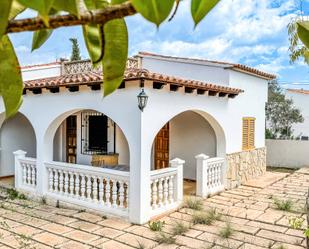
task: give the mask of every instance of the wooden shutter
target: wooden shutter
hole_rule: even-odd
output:
[[[255,118],[249,117],[245,117],[247,118],[243,118],[242,143],[243,150],[247,150],[255,148]]]

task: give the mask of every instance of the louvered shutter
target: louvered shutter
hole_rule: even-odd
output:
[[[244,150],[248,149],[249,143],[248,145],[249,125],[248,119],[244,118],[243,121],[243,126],[242,137],[243,135],[242,140],[242,144],[243,150]]]
[[[243,150],[246,150],[255,148],[255,118],[249,117],[245,117],[247,118],[243,118],[242,138],[242,146]]]

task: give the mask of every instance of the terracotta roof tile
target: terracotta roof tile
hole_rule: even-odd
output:
[[[169,84],[188,87],[196,88],[207,91],[216,91],[229,94],[238,94],[244,91],[240,89],[217,85],[209,83],[193,80],[188,80],[176,77],[150,72],[144,69],[130,69],[125,72],[124,80],[128,81],[138,79],[143,79],[147,80],[158,81],[165,84]],[[57,77],[53,77],[33,80],[25,81],[24,83],[25,89],[44,88],[48,88],[65,86],[82,85],[90,85],[96,83],[102,83],[103,79],[102,74],[95,72],[85,72],[81,73],[62,75]]]
[[[276,75],[264,72],[255,68],[240,64],[226,62],[220,61],[203,59],[191,58],[184,57],[168,56],[162,55],[146,52],[139,52],[139,55],[146,56],[150,56],[163,58],[170,59],[177,59],[190,61],[201,62],[207,62],[217,64],[224,66],[231,67],[231,69],[234,69],[238,71],[240,70],[246,73],[252,74],[269,80],[276,78]]]
[[[24,69],[36,67],[49,66],[55,65],[59,65],[62,63],[57,61],[56,62],[52,62],[43,64],[38,64],[28,65],[22,66],[19,68]]]
[[[299,89],[287,89],[287,91],[295,93],[305,94],[309,94],[309,90]]]

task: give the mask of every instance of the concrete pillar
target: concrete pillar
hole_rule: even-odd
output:
[[[175,188],[177,192],[176,195],[177,201],[181,202],[183,199],[183,166],[185,162],[185,161],[178,158],[176,158],[170,161],[170,163],[172,168],[177,168],[177,175],[176,184]]]
[[[20,150],[14,152],[13,153],[15,157],[15,188],[19,190],[22,183],[22,170],[19,159],[24,159],[27,153],[27,152]]]
[[[204,154],[200,154],[195,157],[197,162],[196,175],[196,195],[204,198],[207,197],[207,180],[206,182],[207,176],[207,159],[210,157]]]

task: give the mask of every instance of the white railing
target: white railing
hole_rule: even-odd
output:
[[[151,171],[150,177],[151,199],[151,206],[152,210],[151,213],[151,217],[165,212],[177,207],[181,203],[183,196],[183,167],[184,161],[179,159],[175,159],[171,161],[171,167],[163,169],[155,170]]]
[[[225,159],[218,157],[214,158],[210,158],[203,154],[199,154],[201,155],[196,156],[197,161],[196,182],[196,187],[197,187],[196,191],[198,196],[205,197],[209,195],[217,193],[224,190],[225,165]]]
[[[72,164],[59,162],[52,162],[48,163],[44,163],[48,172],[48,193],[49,195],[65,202],[72,203],[82,206],[88,207],[97,210],[105,211],[110,213],[124,216],[128,216],[129,192],[129,172],[126,172],[83,165]]]
[[[26,152],[20,150],[15,152],[14,151],[15,159],[15,187],[21,189],[27,190],[28,189],[35,189],[37,184],[37,178],[36,159],[34,158],[26,157]]]

